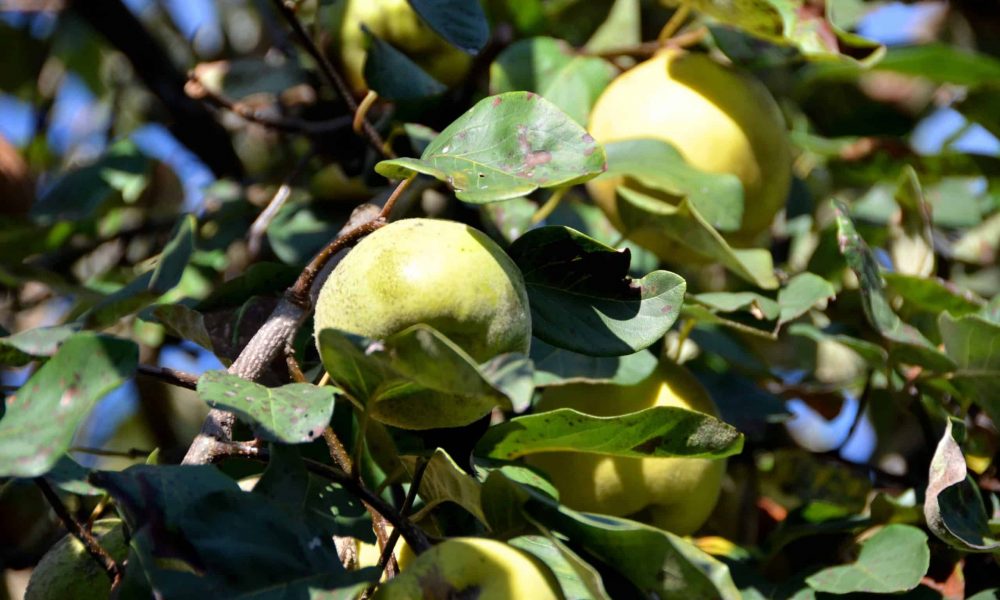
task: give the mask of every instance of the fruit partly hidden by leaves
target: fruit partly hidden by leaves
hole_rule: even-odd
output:
[[[399,575],[379,589],[375,596],[376,600],[410,600],[420,598],[475,598],[479,600],[510,600],[524,598],[535,600],[559,600],[563,598],[559,584],[551,573],[538,560],[527,553],[502,542],[483,538],[453,538],[431,548],[411,561],[407,560]]]
[[[710,515],[717,501],[725,468],[725,461],[697,458],[630,458],[578,452],[535,453],[526,457],[527,463],[544,471],[560,493],[561,501],[574,510],[634,518],[680,535],[690,534],[698,529]],[[656,406],[678,407],[717,416],[717,410],[709,394],[690,372],[675,363],[663,360],[651,374],[637,384],[626,386],[610,384],[573,384],[547,388],[535,409],[542,411],[569,408],[594,416],[616,416]]]
[[[732,174],[738,177],[744,189],[744,210],[739,230],[723,234],[737,246],[749,244],[769,226],[777,212],[784,206],[791,179],[791,156],[782,115],[774,99],[760,82],[732,68],[720,64],[705,55],[674,50],[665,50],[622,74],[607,87],[593,108],[588,129],[593,137],[602,144],[635,139],[652,138],[672,144],[690,165],[707,172]],[[626,231],[619,214],[615,190],[620,184],[675,205],[680,199],[666,192],[649,188],[626,177],[598,178],[587,183],[590,194],[616,227],[624,231],[630,239],[651,250],[665,261],[678,260],[679,245],[662,232],[647,227]]]
[[[444,334],[479,363],[508,352],[527,353],[530,341],[531,323],[525,284],[520,270],[501,248],[482,232],[458,222],[417,218],[398,221],[381,228],[364,239],[339,263],[321,289],[316,305],[315,330],[333,328],[374,339],[383,339],[418,323],[427,324]]]
[[[111,589],[111,581],[100,565],[89,555],[80,541],[67,534],[44,555],[33,571],[25,592],[25,600],[103,600],[109,597]],[[121,522],[116,519],[96,521],[92,531],[100,543],[117,562],[126,558],[128,551]]]
[[[368,52],[368,40],[362,26],[406,55],[434,78],[448,86],[455,85],[464,78],[471,64],[471,56],[451,45],[431,29],[413,10],[407,0],[342,0],[334,4],[331,29],[336,55],[344,68],[349,84],[355,92],[362,93],[368,89],[364,76],[364,67]]]

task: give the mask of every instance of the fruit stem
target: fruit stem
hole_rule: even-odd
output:
[[[696,319],[686,319],[680,327],[677,339],[677,346],[673,357],[671,357],[674,363],[680,364],[680,360],[683,352],[683,346],[696,324]]]
[[[552,214],[558,206],[568,190],[568,186],[562,187],[555,190],[546,201],[534,214],[531,219],[531,224],[537,224]]]
[[[661,30],[657,38],[657,42],[661,45],[665,45],[681,27],[686,19],[690,12],[690,5],[683,1]]]

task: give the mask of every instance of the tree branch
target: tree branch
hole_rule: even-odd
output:
[[[243,175],[243,167],[233,148],[228,132],[218,123],[205,105],[187,96],[184,91],[186,77],[172,62],[164,50],[157,44],[143,25],[120,0],[74,0],[70,8],[127,57],[133,66],[136,74],[146,86],[162,103],[173,119],[168,127],[174,136],[202,160],[218,177],[231,176],[239,178]]]
[[[144,364],[138,365],[138,373],[144,375],[152,377],[173,385],[191,390],[195,390],[197,386],[198,376],[182,371],[160,366]]]
[[[307,52],[316,62],[321,73],[333,87],[342,98],[351,112],[357,115],[359,107],[345,81],[312,39],[296,16],[293,8],[283,0],[271,0],[274,6],[291,27],[299,42]],[[395,154],[388,148],[378,132],[366,119],[361,119],[361,129],[364,137],[372,148],[381,155],[387,158],[395,158]]]
[[[89,555],[99,564],[112,582],[112,588],[116,587],[121,579],[122,573],[121,568],[118,564],[92,533],[73,517],[58,495],[44,478],[38,477],[34,481],[69,533],[81,542]]]

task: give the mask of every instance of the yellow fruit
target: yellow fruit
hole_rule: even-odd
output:
[[[70,535],[66,535],[45,554],[33,571],[24,595],[26,600],[92,600],[108,598],[111,590],[111,581],[102,568],[86,551],[82,543]],[[93,531],[101,544],[115,560],[120,561],[126,557],[128,551],[121,523],[117,518],[95,522]]]
[[[791,158],[783,119],[777,104],[763,85],[750,77],[700,54],[666,50],[617,77],[600,96],[591,114],[589,131],[598,142],[605,143],[643,138],[655,138],[672,144],[689,164],[705,172],[736,174],[744,188],[744,210],[740,230],[725,235],[738,245],[749,242],[768,227],[776,214],[784,206],[791,179]],[[624,185],[674,204],[679,200],[668,193],[646,188],[633,181],[609,177],[587,182],[588,191],[617,228],[624,228],[617,211],[615,187]],[[664,260],[676,259],[678,245],[659,231],[645,228],[626,232],[629,238],[651,250]]]
[[[453,538],[431,548],[406,565],[398,576],[380,588],[375,595],[376,600],[409,600],[422,599],[473,598],[479,600],[511,600],[515,599],[558,600],[563,598],[559,585],[552,574],[534,557],[505,543],[483,538]]]
[[[680,535],[690,534],[699,528],[712,512],[718,498],[725,467],[725,460],[682,458],[631,458],[572,452],[537,453],[526,457],[527,462],[545,472],[558,490],[563,503],[576,510],[635,518]],[[662,361],[655,371],[641,382],[630,386],[607,384],[574,384],[548,388],[537,406],[540,411],[568,408],[596,416],[612,416],[634,412],[654,406],[680,407],[716,416],[717,411],[708,393],[688,371],[672,362]]]
[[[456,222],[427,219],[405,219],[387,225],[365,238],[336,267],[321,290],[316,305],[315,329],[334,328],[375,339],[382,339],[418,323],[428,324],[446,335],[478,362],[484,362],[502,353],[527,352],[530,341],[531,322],[524,280],[518,268],[499,246],[481,231]]]
[[[431,29],[412,9],[407,0],[342,0],[334,4],[331,30],[338,59],[345,71],[350,86],[358,93],[364,93],[367,89],[364,72],[368,41],[361,27],[363,25],[376,36],[402,52],[436,79],[449,86],[455,85],[464,78],[471,64],[471,56],[451,45]]]

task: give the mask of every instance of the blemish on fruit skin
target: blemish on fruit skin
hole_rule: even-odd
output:
[[[496,107],[500,105],[502,101],[502,99],[498,96],[493,99],[492,104],[493,107]]]
[[[595,141],[593,137],[588,133],[584,133],[581,139],[585,143],[591,144]],[[592,153],[593,149],[591,149]]]

